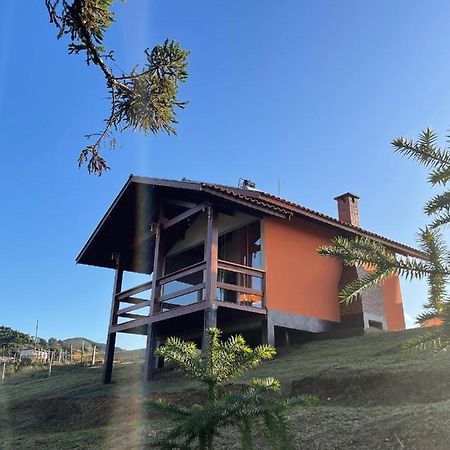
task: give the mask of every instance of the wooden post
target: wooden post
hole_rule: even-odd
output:
[[[217,327],[217,311],[213,303],[216,298],[218,267],[218,239],[217,216],[212,207],[210,205],[207,210],[207,234],[205,244],[205,254],[206,268],[204,274],[205,289],[204,290],[204,299],[206,303],[206,308],[204,314],[204,325],[202,343],[202,351],[207,352],[208,337],[207,330],[210,328]]]
[[[52,371],[53,356],[53,352],[51,351],[50,351],[49,364],[49,369],[48,376],[50,379]]]
[[[290,345],[289,331],[288,328],[284,328],[285,340],[285,345],[286,349],[289,349]]]
[[[92,356],[91,365],[94,366],[96,361],[96,347],[95,344],[92,348]]]
[[[164,244],[162,234],[162,224],[164,217],[163,205],[161,206],[159,212],[158,222],[156,225],[155,241],[153,267],[153,272],[150,309],[149,316],[149,322],[147,326],[147,338],[146,351],[144,365],[144,380],[148,381],[154,378],[154,374],[157,363],[157,359],[154,354],[156,347],[156,343],[157,339],[156,334],[156,327],[151,321],[151,316],[152,316],[160,312],[160,306],[158,302],[160,295],[161,289],[158,285],[158,279],[162,276],[164,259]]]
[[[216,296],[217,283],[218,261],[218,240],[217,217],[211,206],[209,206],[207,210],[207,234],[205,244],[205,253],[204,257],[206,262],[206,268],[204,274],[205,289],[204,292],[204,298],[208,305],[212,305],[213,300],[215,300]]]
[[[5,378],[6,364],[6,362],[3,363],[2,374],[2,379],[1,377],[2,382],[2,384]]]
[[[275,331],[273,322],[271,319],[270,315],[270,311],[267,311],[267,315],[266,317],[262,322],[262,343],[268,345],[275,346]]]
[[[84,359],[84,340],[82,340],[81,356],[81,363],[83,363]]]
[[[118,319],[117,315],[117,311],[119,307],[119,301],[117,301],[116,296],[122,289],[123,271],[120,265],[120,255],[115,255],[116,263],[116,267],[113,291],[112,300],[110,320],[106,346],[105,349],[105,358],[103,372],[103,378],[102,380],[103,384],[107,384],[111,383],[114,354],[116,339],[116,332],[111,332],[111,327],[117,324]]]

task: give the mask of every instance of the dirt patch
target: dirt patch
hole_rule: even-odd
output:
[[[424,371],[378,372],[363,370],[359,371],[342,369],[331,372],[324,372],[314,376],[292,381],[291,395],[310,394],[318,396],[320,400],[327,402],[338,403],[342,405],[396,405],[408,403],[426,403],[443,401],[450,398],[450,379],[446,371]]]

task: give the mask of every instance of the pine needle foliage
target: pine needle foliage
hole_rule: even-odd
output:
[[[434,319],[442,320],[442,325],[431,330],[427,329],[412,341],[406,347],[444,349],[450,346],[450,300],[447,289],[450,278],[450,254],[440,229],[450,223],[450,191],[447,186],[450,180],[450,149],[438,147],[436,132],[427,127],[419,136],[416,141],[402,137],[391,141],[395,151],[419,162],[429,170],[428,182],[433,186],[442,186],[445,191],[429,199],[423,210],[430,218],[430,225],[419,232],[419,242],[423,255],[422,259],[398,256],[386,250],[384,246],[369,239],[361,238],[350,239],[338,237],[333,240],[331,245],[322,247],[318,250],[321,255],[339,259],[347,266],[365,267],[369,269],[367,275],[348,284],[340,293],[341,302],[348,303],[356,299],[364,291],[394,275],[399,275],[409,279],[417,279],[426,278],[428,287],[428,299],[423,311],[417,318],[417,323],[423,325]],[[450,146],[450,136],[446,141]]]
[[[105,145],[112,149],[116,146],[114,132],[129,129],[156,134],[161,131],[171,135],[176,134],[176,111],[185,107],[188,102],[177,100],[179,85],[187,79],[187,59],[189,52],[182,49],[176,41],[166,40],[164,43],[144,51],[145,61],[141,69],[136,65],[129,73],[121,72],[117,75],[108,63],[115,61],[114,51],[108,51],[104,43],[105,33],[115,20],[114,13],[110,10],[115,0],[45,0],[50,20],[58,30],[57,39],[69,36],[68,54],[83,54],[87,65],[93,64],[101,70],[105,78],[110,101],[110,113],[106,119],[104,129],[100,132],[87,134],[86,138],[91,141],[81,152],[78,159],[79,167],[86,162],[88,172],[101,175],[110,168],[100,152]]]
[[[284,412],[290,406],[297,403],[307,404],[314,400],[308,397],[291,400],[282,400],[279,394],[281,384],[276,378],[255,379],[235,392],[229,392],[223,386],[230,383],[244,373],[260,364],[264,360],[272,359],[276,352],[272,346],[260,345],[253,349],[247,345],[242,335],[233,336],[224,341],[221,338],[221,331],[212,327],[208,332],[209,339],[206,353],[200,352],[194,343],[171,337],[155,352],[157,356],[173,362],[188,376],[206,385],[208,394],[207,403],[200,405],[196,404],[188,408],[181,407],[162,401],[152,402],[151,407],[169,415],[174,422],[174,426],[153,442],[152,446],[164,450],[197,448],[201,450],[214,448],[214,440],[224,429],[237,426],[240,435],[241,447],[245,450],[253,449],[253,432],[262,434],[271,449],[287,449],[292,448]]]

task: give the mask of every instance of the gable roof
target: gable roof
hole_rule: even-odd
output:
[[[387,246],[390,250],[403,255],[424,258],[424,253],[414,248],[353,225],[269,193],[254,189],[247,189],[205,182],[186,180],[179,181],[130,175],[128,180],[96,228],[76,259],[76,263],[113,267],[112,261],[108,263],[105,258],[100,262],[95,263],[92,255],[96,250],[95,242],[101,240],[102,235],[111,236],[111,232],[108,228],[108,223],[114,222],[114,216],[130,214],[136,206],[136,197],[142,197],[148,200],[153,194],[155,188],[179,193],[185,195],[202,196],[212,199],[220,199],[227,203],[239,205],[247,209],[256,211],[260,214],[273,216],[288,219],[294,216],[315,222],[319,224],[333,228],[344,235],[366,237]],[[152,211],[146,211],[147,222],[151,223]],[[138,225],[131,220],[128,230]],[[136,193],[139,188],[141,194]]]

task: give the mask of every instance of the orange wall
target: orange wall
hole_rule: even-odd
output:
[[[385,280],[381,285],[384,301],[384,307],[387,326],[387,330],[400,330],[405,329],[405,325],[402,298],[398,275]]]
[[[326,227],[314,224],[305,220],[294,218],[290,221],[273,218],[266,218],[262,221],[263,227],[264,253],[266,276],[266,307],[285,312],[294,313],[326,320],[340,322],[340,309],[338,297],[338,286],[342,269],[341,262],[320,256],[317,252],[319,246],[329,244],[335,234]]]

